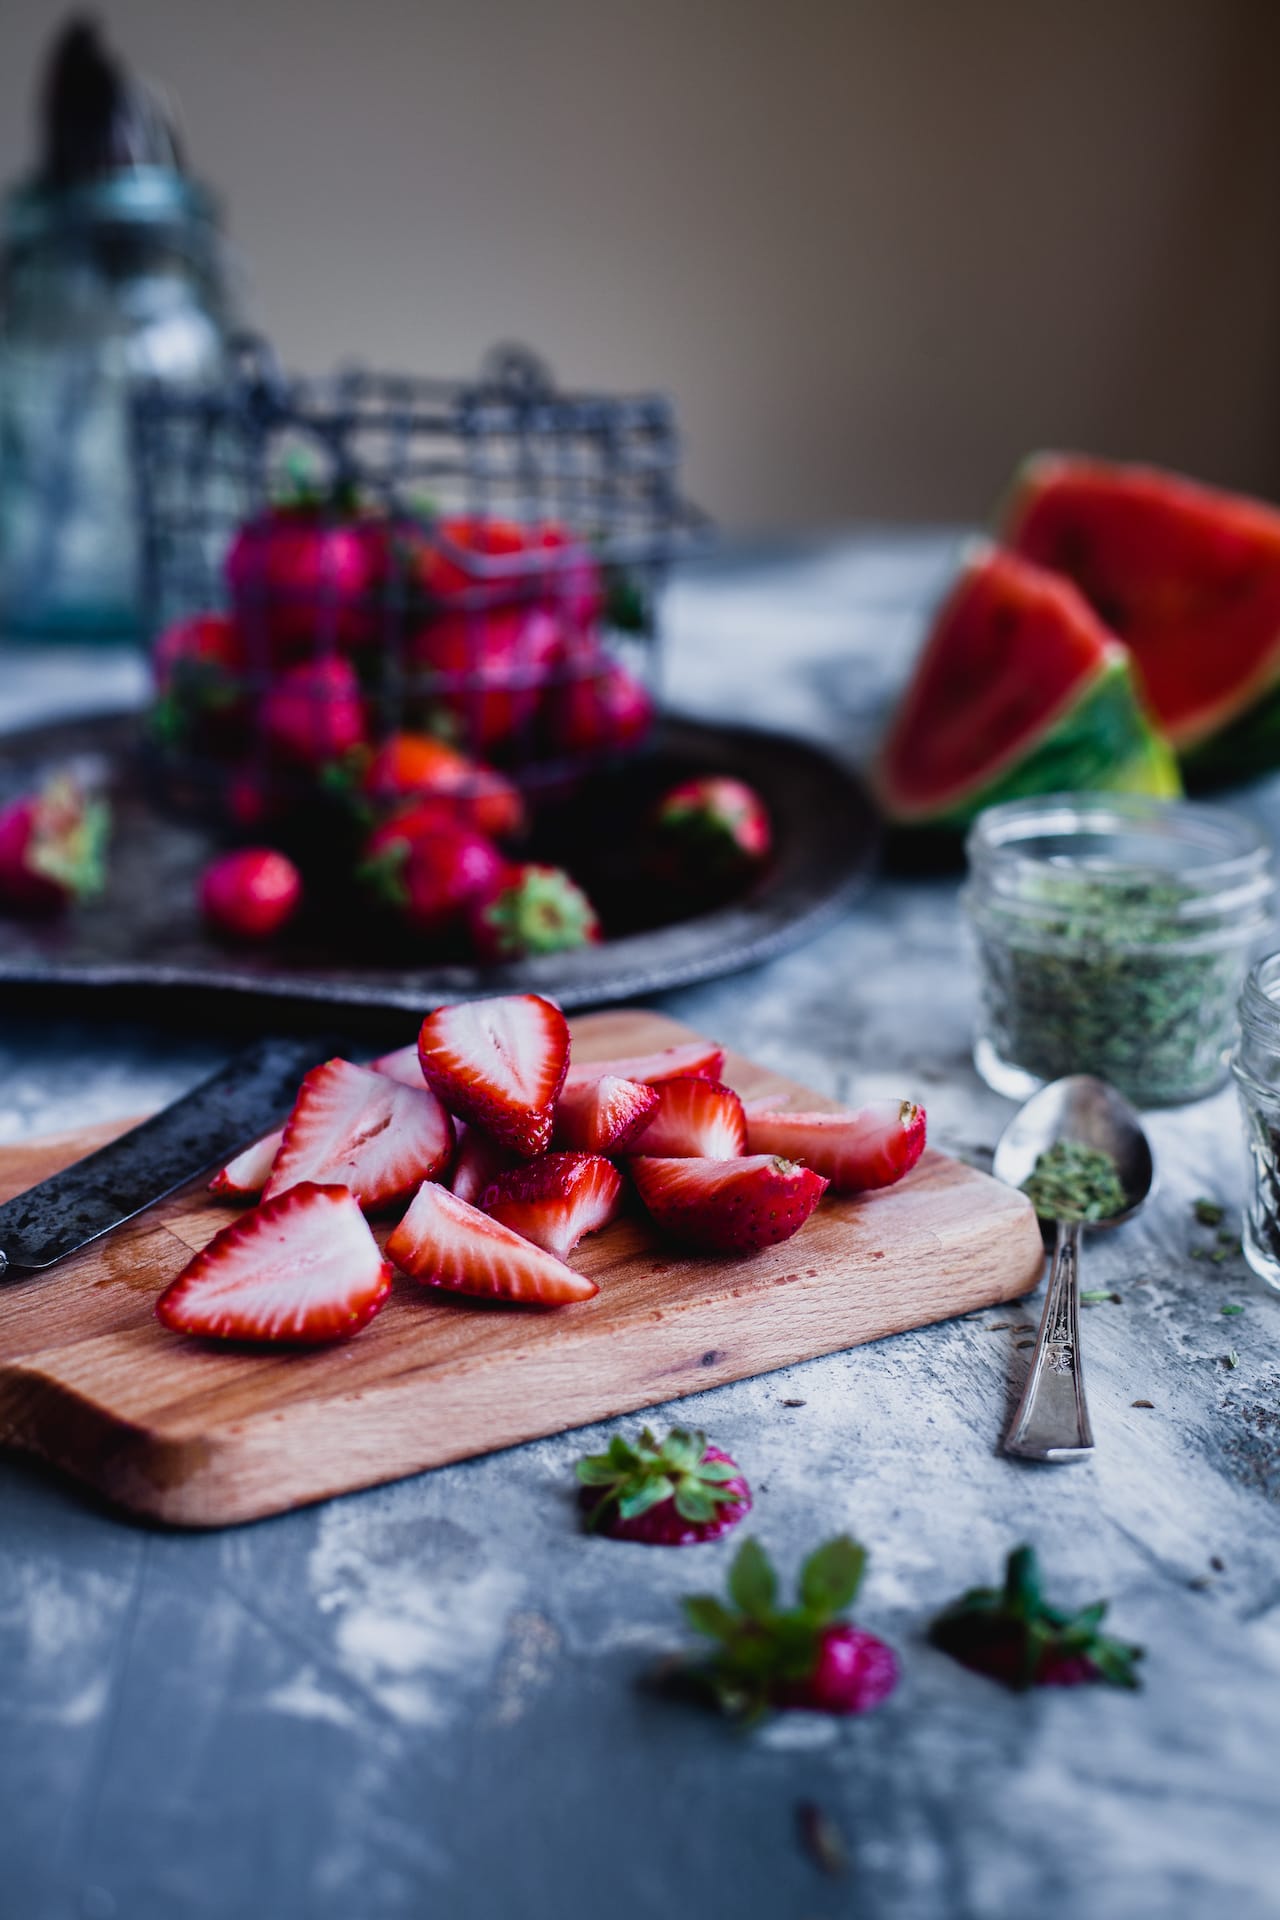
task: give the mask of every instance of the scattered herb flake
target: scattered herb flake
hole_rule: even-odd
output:
[[[1108,1289],[1095,1289],[1082,1291],[1079,1297],[1082,1304],[1097,1304],[1104,1303],[1121,1304],[1121,1296],[1115,1291]]]
[[[1114,1158],[1104,1151],[1080,1142],[1063,1140],[1055,1143],[1039,1155],[1030,1176],[1022,1184],[1022,1191],[1028,1195],[1040,1219],[1091,1222],[1106,1220],[1125,1209],[1126,1196]]]
[[[786,1408],[802,1408],[808,1403],[802,1399],[784,1399],[780,1404]]]
[[[1235,1349],[1232,1349],[1223,1357],[1225,1366],[1230,1370],[1235,1370],[1239,1364],[1239,1355]]]
[[[843,1834],[831,1815],[815,1802],[806,1800],[796,1804],[796,1822],[798,1835],[802,1846],[820,1870],[830,1878],[837,1879],[847,1876],[849,1869],[849,1857]]]
[[[1197,1198],[1192,1204],[1193,1213],[1198,1223],[1207,1227],[1219,1227],[1225,1217],[1225,1208],[1218,1202],[1205,1198]]]
[[[1153,1409],[1155,1404],[1148,1399],[1136,1399],[1131,1402],[1131,1407],[1138,1409]]]
[[[1225,1572],[1225,1563],[1220,1556],[1215,1554],[1210,1556],[1209,1564],[1212,1570],[1218,1573]]]
[[[1235,1303],[1226,1303],[1221,1306],[1220,1311],[1223,1316],[1236,1316],[1241,1314],[1245,1311],[1242,1305]]]

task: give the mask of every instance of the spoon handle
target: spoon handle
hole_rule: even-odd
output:
[[[1094,1445],[1084,1392],[1079,1339],[1079,1271],[1081,1228],[1079,1222],[1059,1222],[1051,1271],[1031,1365],[1014,1419],[1004,1442],[1005,1453],[1034,1460],[1060,1462],[1084,1457]]]

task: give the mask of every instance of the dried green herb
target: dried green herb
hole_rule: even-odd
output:
[[[1198,1223],[1207,1227],[1219,1227],[1225,1217],[1225,1209],[1221,1204],[1205,1198],[1197,1198],[1192,1204],[1193,1213]]]
[[[1224,1362],[1228,1369],[1233,1370],[1239,1366],[1239,1356],[1236,1350],[1232,1349],[1224,1357]]]
[[[983,910],[977,934],[983,970],[987,1040],[1000,1058],[1045,1081],[1082,1071],[1106,1078],[1139,1104],[1168,1104],[1199,1096],[1219,1085],[1235,1027],[1235,1007],[1245,968],[1241,945],[1191,941],[1179,911],[1196,898],[1196,889],[1169,877],[1098,877],[1061,867],[1037,875],[1033,897],[1022,896],[1015,907]]]
[[[1124,1210],[1126,1197],[1114,1159],[1103,1150],[1072,1141],[1059,1141],[1039,1155],[1032,1172],[1022,1186],[1042,1220],[1103,1221]]]
[[[1225,1316],[1234,1316],[1242,1314],[1244,1310],[1243,1306],[1233,1303],[1223,1304],[1220,1310],[1221,1314]]]

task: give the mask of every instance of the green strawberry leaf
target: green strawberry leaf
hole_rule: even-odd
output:
[[[742,1544],[731,1566],[729,1577],[729,1592],[736,1605],[753,1620],[763,1623],[770,1621],[777,1596],[777,1577],[763,1547],[755,1539],[747,1539]]]
[[[840,1535],[822,1545],[804,1562],[800,1575],[800,1596],[803,1607],[814,1620],[826,1622],[847,1608],[855,1597],[864,1572],[866,1557],[865,1550],[848,1535]]]
[[[725,1641],[730,1640],[738,1629],[738,1618],[713,1595],[691,1595],[684,1598],[681,1604],[687,1620],[693,1630],[707,1637]]]
[[[619,1495],[617,1504],[619,1516],[625,1520],[635,1519],[655,1506],[672,1498],[675,1491],[675,1483],[666,1476],[656,1475],[630,1487]]]

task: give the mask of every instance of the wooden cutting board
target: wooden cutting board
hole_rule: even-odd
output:
[[[1013,1298],[1034,1287],[1042,1272],[1042,1239],[1028,1201],[984,1175],[930,1150],[903,1184],[875,1195],[826,1201],[791,1241],[742,1260],[689,1254],[660,1242],[637,1216],[585,1240],[572,1259],[601,1282],[597,1299],[549,1313],[441,1298],[401,1277],[377,1319],[352,1341],[324,1349],[257,1351],[189,1341],[164,1330],[152,1315],[157,1294],[232,1215],[196,1184],[41,1276],[0,1286],[0,1444],[34,1452],[133,1512],[185,1527],[235,1523],[601,1419]],[[690,1037],[688,1030],[652,1012],[624,1010],[580,1017],[573,1025],[575,1060],[647,1051]],[[24,1189],[123,1130],[124,1122],[0,1150],[0,1200]],[[724,1076],[749,1099],[772,1098],[802,1107],[831,1104],[732,1054]]]

